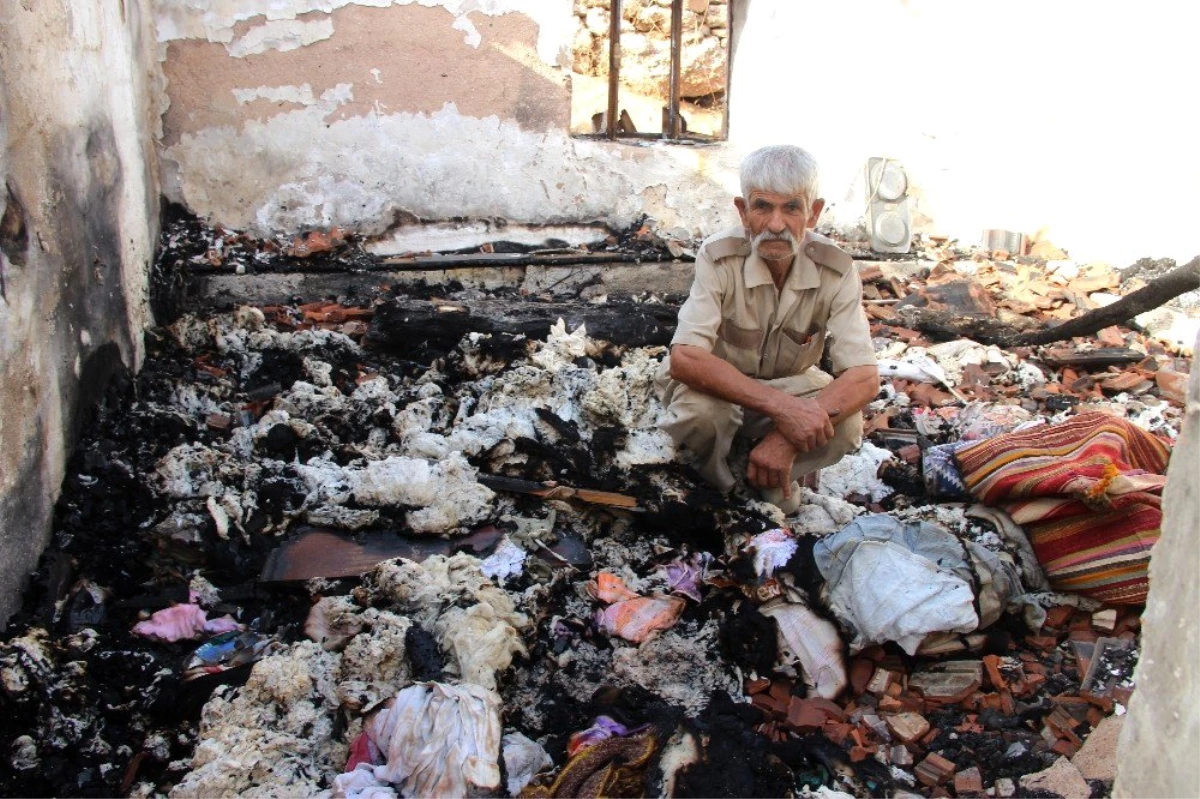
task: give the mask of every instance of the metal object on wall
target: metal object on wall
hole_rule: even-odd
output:
[[[1004,251],[1014,256],[1026,254],[1026,239],[1023,233],[1008,230],[994,229],[985,229],[982,238],[982,243],[990,252]]]
[[[872,251],[884,253],[908,253],[911,248],[912,234],[911,217],[908,200],[908,179],[903,167],[893,159],[873,157],[868,160],[866,169],[868,197],[867,223]]]

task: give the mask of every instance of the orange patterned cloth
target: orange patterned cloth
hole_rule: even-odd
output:
[[[1159,537],[1161,525],[1161,496],[1169,454],[1167,442],[1121,418],[1094,412],[1081,414],[1064,422],[996,436],[955,452],[967,488],[981,502],[1003,508],[1025,529],[1054,589],[1079,593],[1110,604],[1134,604],[1146,601],[1150,550]]]

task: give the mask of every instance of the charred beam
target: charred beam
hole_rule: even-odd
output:
[[[1089,312],[1060,324],[1031,331],[1023,331],[993,318],[968,318],[957,312],[912,308],[898,308],[907,326],[936,336],[954,338],[968,338],[984,344],[994,344],[1004,347],[1040,345],[1093,334],[1106,327],[1122,324],[1141,314],[1154,309],[1187,292],[1200,289],[1200,256],[1150,282],[1145,286],[1112,304]]]
[[[571,331],[585,324],[588,336],[624,346],[668,345],[675,329],[677,309],[670,305],[627,302],[611,302],[601,305],[585,303],[545,303],[514,299],[480,299],[467,302],[432,301],[407,298],[396,298],[377,307],[367,338],[367,342],[383,349],[410,353],[414,351],[448,352],[468,333],[521,335],[533,339],[544,339],[556,322],[561,318]]]

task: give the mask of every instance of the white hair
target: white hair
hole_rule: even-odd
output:
[[[767,191],[790,196],[801,196],[811,203],[818,195],[818,169],[816,161],[810,153],[794,145],[776,145],[760,148],[750,153],[742,162],[740,174],[742,196],[748,199],[753,190]]]

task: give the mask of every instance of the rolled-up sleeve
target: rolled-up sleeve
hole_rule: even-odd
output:
[[[722,271],[712,261],[705,246],[697,255],[693,283],[688,297],[679,311],[677,327],[671,343],[695,346],[709,352],[713,351],[722,319],[722,302],[727,282]]]
[[[830,315],[827,329],[832,339],[830,350],[831,365],[836,374],[856,366],[877,364],[867,317],[862,307],[862,287],[857,271],[851,267],[839,283],[836,293],[830,306]]]

